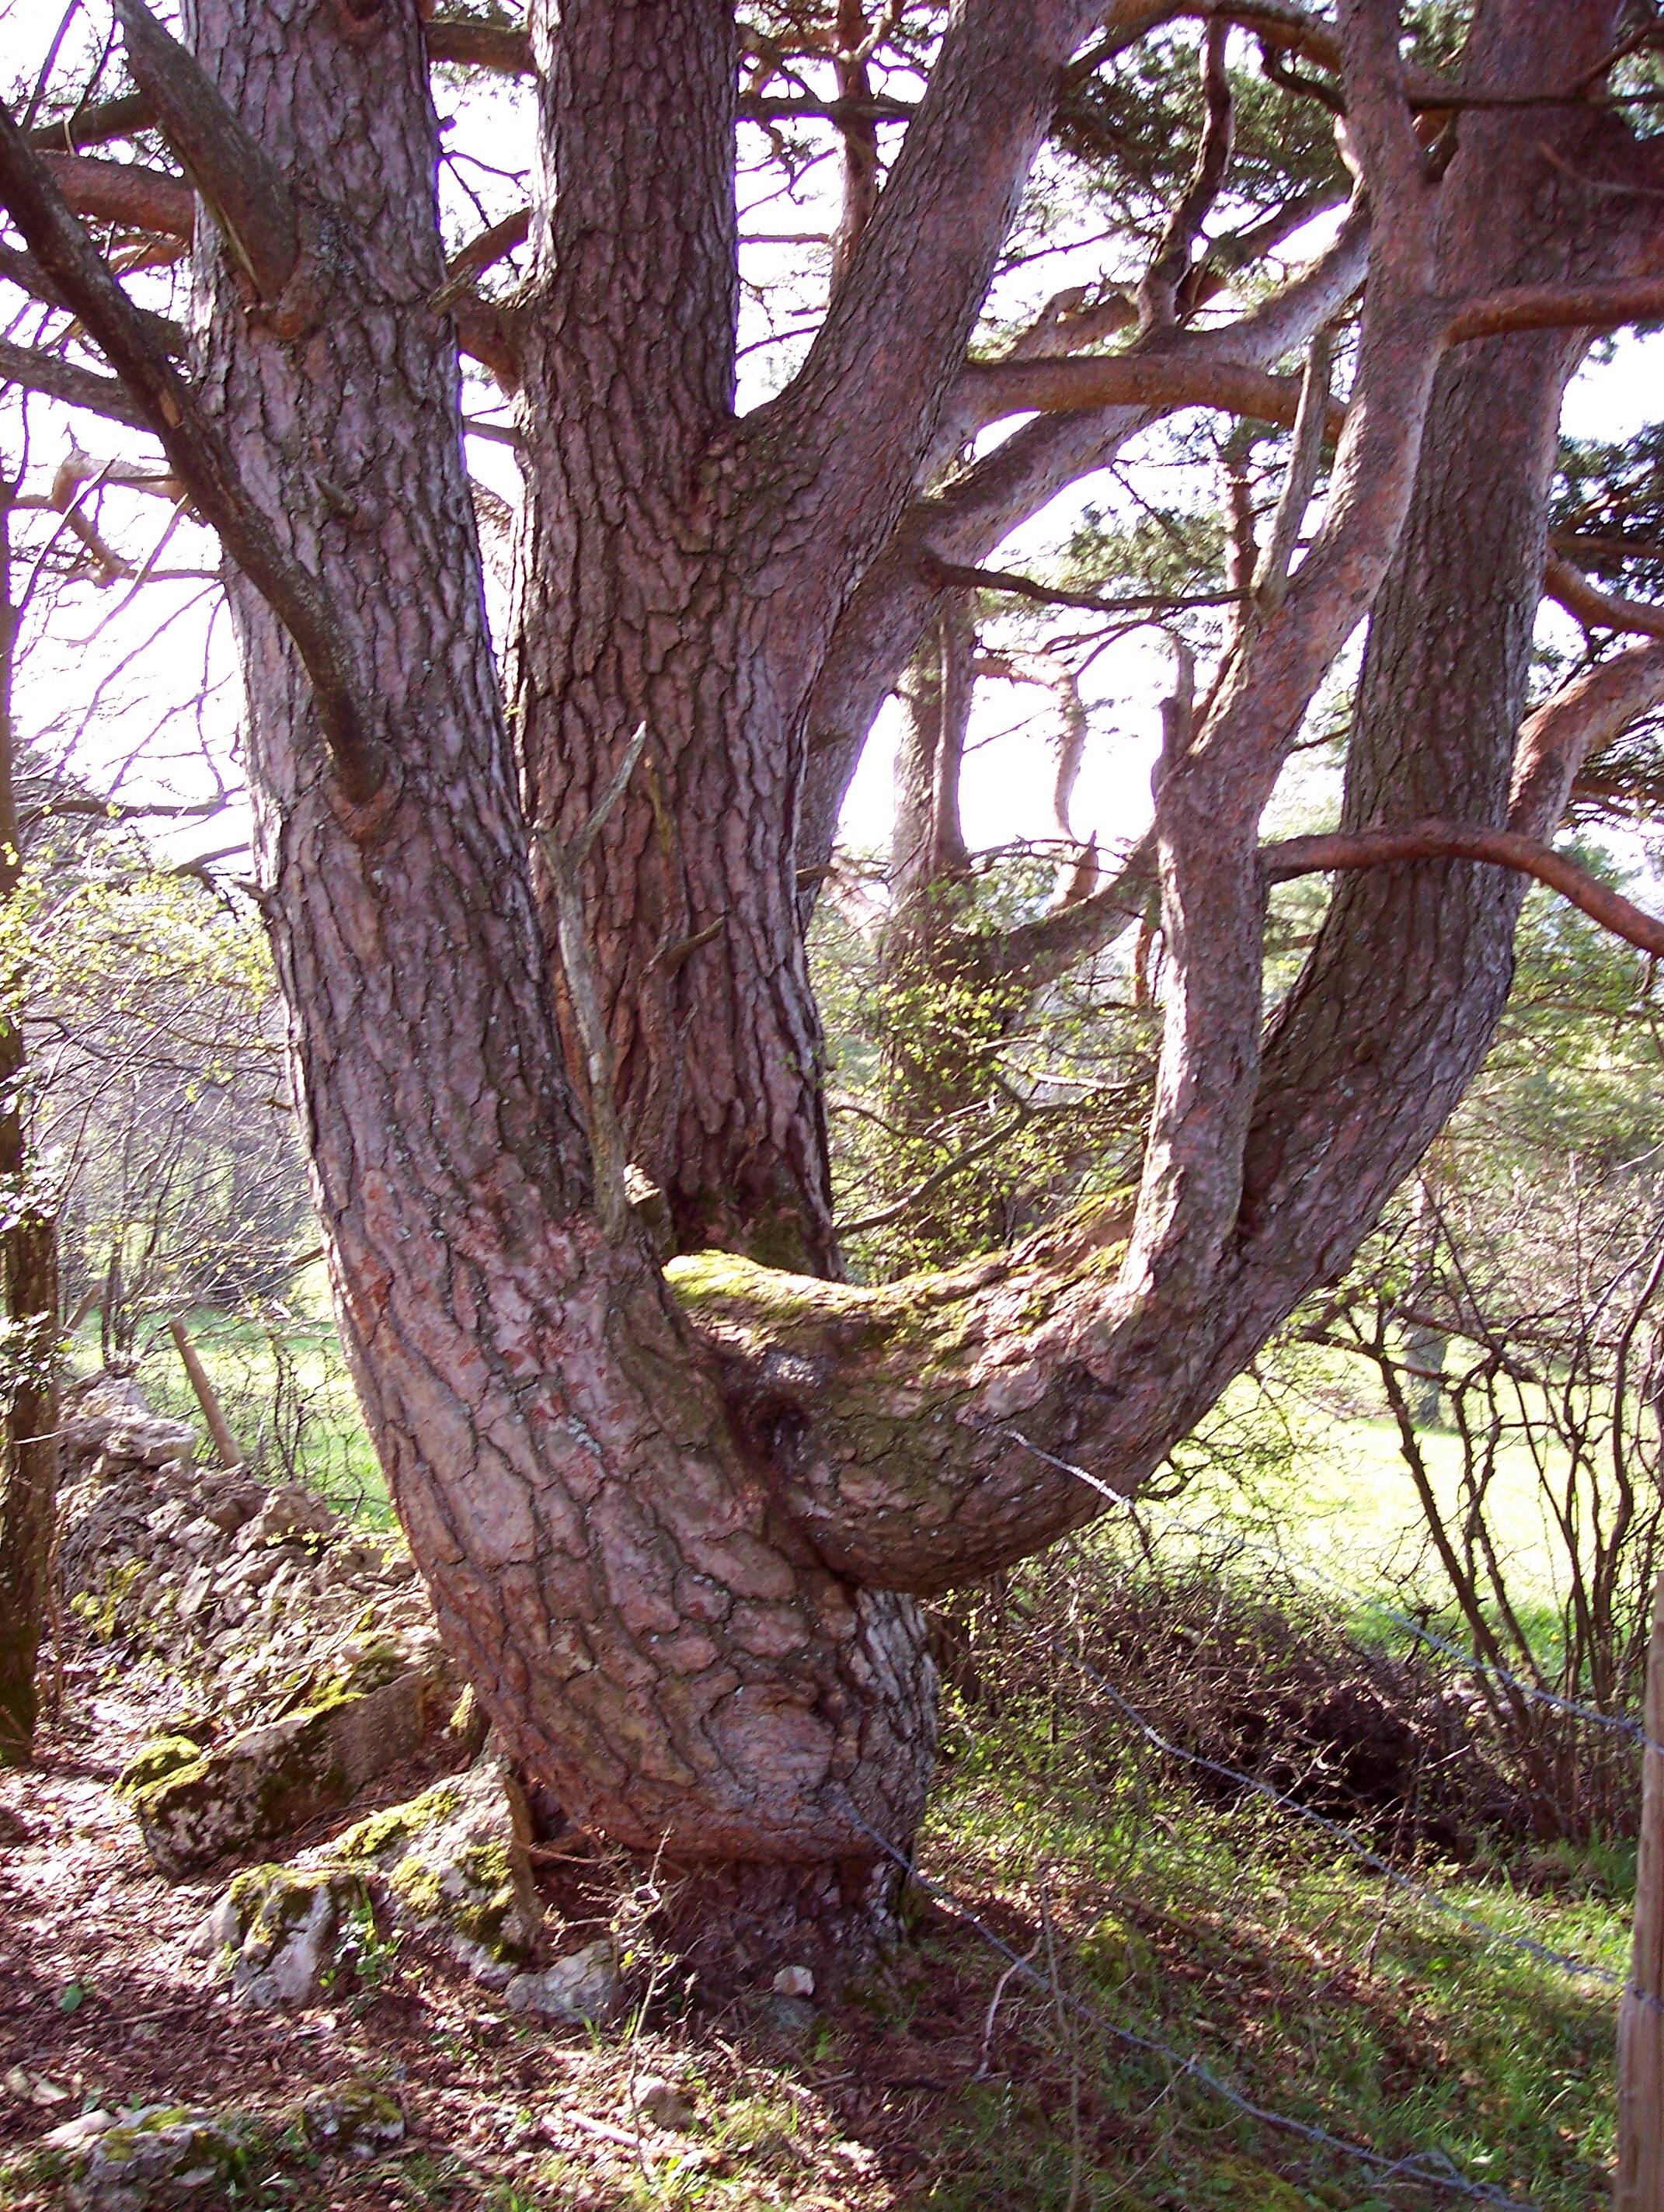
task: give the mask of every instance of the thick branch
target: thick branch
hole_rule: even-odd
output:
[[[956,400],[972,428],[980,428],[1015,412],[1070,412],[1107,406],[1208,406],[1291,428],[1301,397],[1301,380],[1195,353],[1165,350],[1106,356],[1049,356],[971,364],[963,372]],[[1344,412],[1338,406],[1330,410],[1331,434],[1338,436]]]
[[[1565,855],[1535,839],[1514,831],[1427,820],[1399,830],[1319,835],[1286,841],[1261,848],[1261,867],[1267,882],[1281,882],[1309,873],[1366,868],[1429,860],[1468,860],[1504,866],[1528,875],[1555,890],[1603,927],[1654,957],[1664,957],[1664,925]]]
[[[131,72],[153,105],[162,132],[224,234],[235,257],[262,299],[277,300],[293,274],[302,248],[296,213],[281,171],[237,118],[186,50],[156,22],[141,0],[114,0]]]
[[[1177,322],[1192,272],[1192,257],[1204,221],[1223,185],[1233,141],[1233,106],[1226,64],[1228,26],[1216,20],[1210,21],[1202,40],[1201,70],[1204,125],[1193,170],[1184,193],[1173,210],[1138,291],[1140,320],[1145,327],[1170,327]]]
[[[315,690],[320,717],[344,793],[351,804],[364,805],[381,787],[387,774],[386,759],[346,638],[331,604],[316,582],[282,547],[266,518],[244,489],[226,442],[200,416],[193,396],[58,191],[43,159],[29,148],[8,110],[0,106],[0,197],[33,252],[110,362],[160,441],[178,477],[252,585],[265,597],[290,633]]]
[[[990,944],[978,966],[989,978],[1019,982],[1036,992],[1106,948],[1149,912],[1156,882],[1156,850],[1154,832],[1148,832],[1131,849],[1113,877],[1085,896],[1053,908],[1029,922],[1015,926]]]
[[[52,355],[34,351],[0,340],[0,383],[37,392],[134,428],[149,428],[150,417],[120,381],[78,367]]]
[[[1311,699],[1381,588],[1409,510],[1441,347],[1440,326],[1426,309],[1434,271],[1435,201],[1400,93],[1397,9],[1387,0],[1343,0],[1341,13],[1352,155],[1361,164],[1374,213],[1357,371],[1323,526],[1283,601],[1228,661],[1195,741],[1164,776],[1157,811],[1167,953],[1167,1000],[1157,1092],[1128,1273],[1152,1304],[1169,1298],[1174,1323],[1192,1298],[1205,1301],[1240,1207],[1244,1154],[1258,1086],[1262,1030],[1262,896],[1257,862],[1258,823]]]
[[[822,562],[828,538],[848,538],[850,566],[862,568],[887,534],[930,447],[938,416],[955,376],[1028,169],[1051,116],[1061,69],[1096,11],[1088,0],[968,0],[950,20],[925,94],[850,267],[796,379],[777,405],[778,445],[817,485]]]
[[[524,30],[467,18],[450,19],[441,17],[430,20],[424,27],[430,59],[482,68],[500,75],[530,75],[533,66],[529,37]]]
[[[799,863],[819,868],[830,858],[842,796],[869,729],[931,617],[939,590],[928,562],[974,564],[1067,483],[1107,462],[1122,442],[1155,419],[1155,410],[1118,404],[1045,416],[1026,424],[934,498],[917,501],[889,548],[870,568],[841,619],[812,702],[810,764],[798,854]],[[1308,343],[1314,330],[1341,310],[1364,276],[1368,226],[1362,205],[1356,208],[1330,249],[1276,293],[1228,325],[1164,340],[1169,355],[1265,368]]]
[[[1575,286],[1519,286],[1451,305],[1448,312],[1447,337],[1454,343],[1508,333],[1556,328],[1603,329],[1664,317],[1664,276],[1654,275]]]
[[[29,132],[30,143],[40,149],[70,153],[117,138],[130,137],[153,125],[155,118],[152,104],[144,94],[137,91],[78,109]]]
[[[76,214],[127,228],[147,230],[189,240],[194,227],[194,194],[190,185],[162,171],[88,156],[47,153],[39,156],[66,204]]]

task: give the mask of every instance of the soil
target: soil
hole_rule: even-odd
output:
[[[525,2023],[442,1954],[405,1937],[376,1978],[326,2005],[286,2013],[237,2005],[186,1946],[235,1868],[174,1883],[158,1875],[113,1784],[128,1757],[177,1700],[177,1690],[93,1652],[67,1668],[61,1718],[44,1729],[34,1767],[0,1775],[0,2167],[81,2111],[163,2105],[283,2116],[312,2091],[367,2081],[399,2100],[407,2133],[396,2150],[362,2165],[320,2159],[296,2140],[277,2172],[253,2172],[231,2193],[198,2186],[180,2201],[331,2207],[482,2206],[509,2212],[633,2204],[657,2199],[652,2177],[727,2179],[723,2202],[870,2211],[919,2199],[939,2130],[926,2115],[970,2079],[982,2059],[986,1962],[966,1958],[969,1978],[931,1974],[883,2021],[866,2002],[779,2020],[760,2013],[615,2028],[606,2036]],[[650,2075],[671,2081],[692,2108],[680,2132],[637,2123],[631,2083]],[[413,1794],[434,1777],[433,1761],[392,1770],[333,1826]],[[6,2195],[9,2212],[66,2202],[62,2183]],[[287,1841],[286,1856],[330,1832],[323,1822]]]

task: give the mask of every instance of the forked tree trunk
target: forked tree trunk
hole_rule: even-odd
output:
[[[201,11],[199,55],[302,190],[351,210],[301,337],[279,337],[246,310],[229,257],[210,251],[203,273],[216,304],[203,377],[292,548],[326,582],[378,695],[396,774],[367,810],[334,793],[308,684],[271,610],[244,585],[232,590],[252,708],[249,746],[269,926],[293,1022],[296,1077],[347,1351],[393,1494],[455,1648],[510,1749],[581,1826],[659,1862],[706,1957],[758,1967],[869,1929],[891,1887],[871,1834],[910,1835],[922,1808],[933,1753],[932,1682],[916,1606],[827,1571],[774,1504],[763,1471],[767,1440],[739,1437],[642,1242],[608,1243],[590,1209],[590,1170],[564,1076],[512,757],[497,696],[456,415],[454,340],[424,306],[444,273],[432,203],[435,139],[418,23],[400,11],[344,34],[329,0],[243,1]],[[326,496],[314,463],[320,450],[350,473]],[[758,1896],[735,1863],[773,1866]]]
[[[1357,927],[1384,960],[1430,922],[1435,967],[1418,981],[1435,1013],[1382,1026],[1337,923],[1277,1037],[1256,1121],[1246,1214],[1207,1286],[1165,1308],[1106,1273],[1104,1224],[1026,1255],[878,1297],[749,1271],[747,1313],[697,1339],[631,1227],[606,1231],[564,1056],[549,945],[487,634],[458,419],[454,343],[426,306],[444,277],[432,199],[436,137],[416,12],[307,0],[197,0],[195,40],[207,70],[295,185],[308,250],[285,300],[259,308],[203,222],[204,391],[262,506],[334,604],[377,708],[392,775],[362,806],[334,782],[310,687],[276,617],[237,584],[263,879],[344,1339],[393,1493],[452,1640],[508,1744],[577,1824],[686,1876],[681,1923],[716,1969],[749,1970],[870,1937],[890,1884],[881,1838],[907,1843],[932,1764],[933,1682],[911,1589],[939,1588],[1011,1560],[1099,1508],[1051,1451],[1101,1452],[1126,1486],[1154,1465],[1323,1271],[1344,1258],[1430,1131],[1429,1079],[1448,1109],[1490,1032],[1506,976],[1512,896],[1454,869],[1362,899]],[[832,1273],[814,1028],[793,888],[807,701],[837,621],[915,483],[1064,58],[1097,10],[1067,0],[965,9],[799,386],[738,426],[726,419],[732,358],[731,14],[716,0],[533,8],[557,186],[524,324],[527,497],[511,700],[536,811],[558,841],[577,833],[641,720],[647,750],[590,860],[589,927],[631,1151],[667,1194],[681,1242],[724,1241]],[[1504,340],[1442,375],[1409,544],[1372,635],[1354,790],[1406,714],[1443,804],[1490,805],[1505,778],[1565,341]],[[1513,152],[1483,116],[1466,117],[1452,221],[1546,240],[1560,215],[1547,112]],[[1463,669],[1472,776],[1429,726],[1431,635]],[[882,1340],[891,1364],[877,1413],[862,1411],[862,1364]],[[899,293],[912,319],[875,344],[873,315]],[[929,164],[968,116],[975,155]],[[1448,536],[1468,527],[1496,540],[1488,565]],[[1604,9],[1579,11],[1575,46],[1607,33]]]

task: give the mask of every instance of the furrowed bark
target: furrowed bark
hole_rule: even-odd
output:
[[[245,131],[332,238],[304,326],[258,312],[209,225],[197,244],[210,322],[198,392],[280,556],[326,597],[389,763],[373,808],[343,804],[321,744],[319,695],[257,568],[235,583],[264,885],[344,1334],[393,1494],[451,1638],[509,1747],[576,1821],[684,1877],[680,1917],[732,1971],[871,1931],[887,1884],[873,1832],[906,1844],[931,1760],[931,1677],[911,1592],[939,1589],[1020,1558],[1139,1482],[1323,1272],[1341,1261],[1471,1071],[1505,978],[1514,896],[1490,869],[1444,861],[1361,872],[1261,1058],[1258,814],[1315,687],[1375,598],[1347,805],[1360,834],[1431,816],[1491,828],[1506,802],[1560,381],[1578,340],[1514,333],[1468,344],[1434,374],[1449,300],[1628,276],[1638,258],[1601,187],[1630,173],[1622,131],[1588,114],[1465,115],[1437,218],[1398,86],[1393,16],[1360,0],[1345,10],[1350,125],[1379,210],[1358,383],[1323,533],[1234,664],[1190,750],[1173,746],[1157,825],[1177,984],[1146,1189],[966,1269],[874,1291],[836,1284],[810,1001],[793,891],[810,695],[940,444],[991,260],[1081,17],[1061,0],[967,0],[800,383],[745,424],[732,421],[734,18],[724,0],[542,0],[532,24],[545,87],[534,278],[522,307],[527,479],[510,736],[497,689],[460,428],[454,343],[430,303],[444,285],[424,40],[413,10],[343,11],[331,0],[198,0],[195,54]],[[561,1028],[551,888],[533,880],[532,829],[570,848],[644,723],[648,740],[568,908],[568,957],[594,970],[625,1141],[666,1190],[680,1237],[791,1258],[795,1278],[729,1251],[680,1257],[667,1285],[627,1219],[602,1227]],[[1131,423],[1102,409],[1025,430],[904,526],[905,552],[960,559]],[[1611,33],[1607,9],[1490,0],[1472,82],[1533,87]],[[1266,368],[1333,312],[1312,289],[1219,339],[1215,357]],[[1536,726],[1537,793],[1618,707],[1615,689]],[[135,345],[122,373],[149,392],[155,362]],[[875,617],[896,647],[917,609]]]
[[[1175,1074],[1157,1131],[1131,1249],[1129,1209],[1106,1208],[997,1261],[880,1291],[839,1291],[808,1310],[741,1269],[677,1272],[677,1283],[732,1364],[739,1394],[759,1387],[764,1344],[802,1361],[802,1425],[784,1473],[785,1495],[825,1557],[869,1577],[928,1591],[997,1567],[1103,1510],[1102,1488],[1132,1489],[1299,1299],[1344,1261],[1472,1075],[1505,994],[1520,878],[1496,868],[1437,861],[1359,874],[1343,884],[1305,976],[1273,1028],[1257,1086],[1243,1079],[1257,1045],[1258,920],[1252,916],[1253,969],[1206,971],[1209,866],[1257,873],[1252,793],[1289,732],[1289,701],[1307,698],[1313,637],[1282,641],[1272,618],[1184,765],[1161,808],[1170,851],[1188,842],[1197,897],[1200,995],[1168,1015]],[[1355,518],[1409,498],[1402,538],[1374,611],[1348,783],[1350,829],[1430,817],[1498,825],[1505,811],[1544,549],[1544,518],[1561,389],[1580,342],[1556,335],[1515,336],[1454,352],[1433,378],[1422,458],[1399,492],[1386,481],[1415,459],[1401,399],[1430,365],[1393,359],[1405,330],[1390,320],[1366,341],[1352,439]],[[1470,118],[1442,193],[1440,264],[1447,290],[1512,275],[1560,280],[1649,247],[1612,229],[1606,179],[1623,176],[1628,141],[1601,119],[1572,114],[1527,134],[1481,112]],[[1489,9],[1473,64],[1478,82],[1538,82],[1611,30],[1598,11],[1535,9],[1518,1]],[[1315,601],[1335,650],[1347,629],[1346,598],[1391,547],[1391,520],[1357,536],[1339,495],[1321,546],[1295,576],[1283,612]],[[1635,670],[1535,731],[1543,775],[1570,781],[1579,738],[1644,689]],[[1247,1103],[1245,1151],[1229,1130]],[[1385,347],[1384,373],[1375,383],[1371,344]]]
[[[808,696],[837,617],[910,495],[954,380],[1015,198],[1051,114],[1058,71],[1090,9],[1073,0],[1007,9],[973,0],[948,31],[927,95],[803,371],[782,398],[737,427],[729,422],[733,301],[731,148],[734,40],[731,11],[716,0],[684,0],[674,21],[681,83],[661,68],[667,25],[655,11],[655,48],[624,0],[592,0],[533,32],[548,47],[545,167],[558,180],[527,332],[527,551],[514,685],[538,817],[570,835],[643,718],[651,733],[643,775],[600,840],[588,877],[599,988],[613,1036],[620,1116],[634,1158],[665,1193],[680,1246],[729,1245],[810,1273],[837,1272],[819,1075],[820,1038],[797,922],[798,820]],[[623,141],[612,118],[623,97],[639,125]]]
[[[299,189],[331,208],[338,236],[319,331],[297,348],[244,313],[225,256],[209,242],[200,276],[216,307],[202,384],[297,558],[322,577],[383,707],[398,768],[376,836],[356,836],[314,772],[312,694],[282,625],[244,581],[232,593],[250,698],[249,771],[259,808],[259,856],[344,1336],[393,1493],[455,1647],[512,1750],[577,1824],[664,1862],[716,1950],[725,1912],[747,1960],[767,1960],[768,1932],[744,1918],[731,1862],[771,1860],[776,1949],[870,1930],[883,1882],[865,1826],[905,1835],[918,1817],[931,1756],[930,1677],[917,1613],[905,1600],[857,1589],[821,1565],[772,1502],[637,1239],[607,1240],[590,1212],[587,1152],[562,1062],[513,761],[498,700],[459,427],[455,353],[423,305],[444,273],[434,201],[435,131],[415,18],[398,13],[350,31],[327,0],[217,0],[195,27],[198,58]],[[320,495],[320,465],[347,501]]]

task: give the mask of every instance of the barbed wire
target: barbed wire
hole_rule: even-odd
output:
[[[1664,1742],[1649,1736],[1642,1722],[1631,1716],[1614,1714],[1544,1687],[1497,1663],[1483,1659],[1383,1601],[1325,1578],[1307,1564],[1289,1559],[1285,1553],[1259,1549],[1254,1554],[1261,1563],[1273,1565],[1326,1597],[1376,1611],[1419,1640],[1457,1662],[1466,1670],[1496,1680],[1531,1699],[1561,1713],[1628,1736],[1640,1747],[1664,1756]],[[1139,1513],[1138,1501],[1088,1470],[1047,1450],[1008,1423],[999,1428],[1040,1461],[1078,1480],[1130,1517],[1146,1541],[1151,1532]],[[1216,1528],[1177,1523],[1159,1533],[1201,1540],[1219,1533]],[[1246,1548],[1239,1532],[1234,1533],[1238,1548]]]
[[[1167,2043],[1110,2018],[1103,2009],[1057,1987],[952,1891],[922,1871],[915,1860],[861,1815],[845,1795],[850,1819],[922,1890],[978,1934],[1017,1972],[1069,2011],[1123,2045],[1162,2060],[1200,2084],[1246,2118],[1362,2164],[1386,2182],[1407,2181],[1518,2212],[1540,2212],[1535,2204],[1492,2184],[1478,2181],[1461,2172],[1446,2152],[1424,2149],[1397,2159],[1326,2128],[1262,2105],[1235,2088],[1193,2053],[1186,2055]]]
[[[1359,1860],[1408,1895],[1431,1906],[1493,1945],[1515,1948],[1574,1977],[1590,1979],[1631,1996],[1649,2008],[1664,2014],[1664,2002],[1613,1970],[1558,1949],[1529,1936],[1498,1928],[1399,1869],[1369,1846],[1356,1831],[1256,1776],[1171,1741],[1101,1671],[1059,1638],[1047,1633],[1048,1648],[1080,1670],[1154,1747],[1167,1755],[1216,1775],[1259,1796],[1334,1838]],[[1045,1630],[1039,1617],[1020,1601],[1012,1600],[1012,1610]]]

